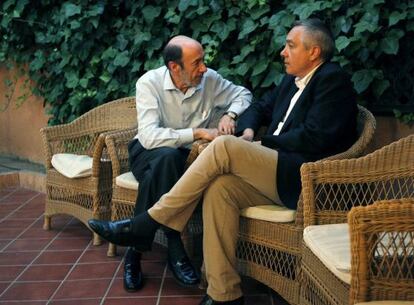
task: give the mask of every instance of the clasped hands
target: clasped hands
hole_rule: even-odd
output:
[[[230,116],[224,115],[220,120],[219,125],[218,123],[218,128],[197,128],[193,130],[194,136],[194,140],[205,140],[209,142],[213,140],[217,137],[221,135],[231,135],[235,133],[235,129],[236,125],[234,120]],[[239,138],[252,142],[254,138],[254,133],[253,129],[247,128]]]

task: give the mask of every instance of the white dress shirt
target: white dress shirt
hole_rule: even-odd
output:
[[[295,83],[299,90],[295,93],[291,100],[290,104],[282,121],[280,122],[279,123],[277,128],[273,134],[275,135],[279,135],[283,127],[283,126],[292,110],[296,104],[300,96],[311,79],[317,69],[322,63],[317,66],[304,77],[302,78],[295,77]]]
[[[192,128],[198,128],[217,127],[218,122],[225,111],[232,111],[239,115],[250,105],[252,98],[251,92],[242,86],[238,86],[220,76],[216,71],[209,69],[204,73],[201,83],[196,87],[190,87],[185,94],[175,86],[167,68],[163,67],[149,71],[139,78],[136,84],[136,102],[138,125],[138,134],[135,136],[146,149],[151,149],[164,146],[176,148],[189,145],[194,141]]]

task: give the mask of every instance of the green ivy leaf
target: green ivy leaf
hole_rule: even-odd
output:
[[[117,51],[111,46],[105,50],[102,54],[102,57],[100,57],[104,60],[113,59],[117,55]]]
[[[161,12],[161,7],[155,7],[150,5],[145,7],[144,8],[142,11],[143,16],[146,22],[149,24],[153,22],[155,18],[159,16]]]
[[[39,50],[35,52],[35,57],[33,61],[31,62],[30,66],[30,70],[33,71],[37,71],[41,69],[44,65],[46,61],[46,60],[42,51]]]
[[[15,0],[6,0],[3,4],[2,9],[5,11],[9,9],[14,3],[15,5]]]
[[[255,76],[260,74],[268,68],[269,63],[268,59],[261,58],[255,65],[252,72],[251,76]]]
[[[343,36],[341,36],[336,39],[335,44],[338,51],[342,51],[341,50],[346,48],[350,43],[350,41],[347,37]]]
[[[164,17],[169,23],[175,24],[179,24],[179,23],[181,19],[179,15],[177,15],[174,9],[169,8],[167,12]]]
[[[257,27],[258,26],[251,18],[245,20],[242,26],[242,29],[240,33],[239,34],[238,39],[242,39],[250,33],[254,31]]]
[[[64,14],[66,18],[68,18],[81,13],[81,7],[77,5],[70,3],[64,3],[63,6]]]
[[[374,95],[378,98],[383,94],[386,89],[390,87],[390,82],[387,80],[382,79],[378,79],[374,81],[373,89]]]
[[[389,25],[390,27],[396,24],[401,20],[405,19],[407,16],[407,12],[401,12],[395,11],[391,13],[389,17]]]
[[[235,72],[239,75],[245,76],[248,70],[249,70],[249,65],[248,67],[247,63],[243,63],[239,65],[238,66],[235,70]]]
[[[317,1],[310,3],[306,3],[298,6],[294,9],[293,14],[299,16],[299,19],[305,19],[312,15],[315,11],[319,11],[321,8],[322,1]]]
[[[373,70],[364,69],[355,72],[352,77],[352,82],[353,80],[355,90],[359,93],[365,91],[372,82],[377,74],[377,71]]]
[[[277,70],[280,70],[280,65],[277,65],[273,63],[271,63],[270,66],[270,71],[269,71],[261,84],[261,87],[265,87],[264,88],[277,84],[278,75],[280,75],[280,72]]]
[[[79,21],[75,20],[74,20],[70,22],[70,27],[72,30],[77,29],[81,27],[81,23]]]
[[[117,54],[117,55],[114,60],[114,64],[115,66],[124,67],[128,64],[130,60],[129,56],[129,52],[128,51],[124,51],[122,52]]]
[[[395,55],[398,53],[399,45],[399,40],[404,34],[402,31],[398,30],[390,30],[386,35],[380,42],[380,47],[383,52],[387,54],[390,54]]]
[[[378,31],[379,29],[378,24],[379,18],[379,14],[378,10],[372,10],[365,13],[359,22],[355,25],[355,29],[354,34],[355,35],[362,33],[366,31],[373,33]]]
[[[66,87],[73,89],[74,88],[78,85],[79,82],[78,73],[74,71],[70,71],[66,73],[65,72],[66,83]]]
[[[178,7],[179,11],[182,12],[186,10],[191,6],[197,6],[198,4],[198,0],[180,0]]]

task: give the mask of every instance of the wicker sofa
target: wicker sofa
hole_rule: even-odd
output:
[[[128,97],[106,103],[89,111],[70,123],[56,126],[41,128],[45,158],[46,176],[46,198],[44,220],[44,229],[49,230],[51,226],[51,217],[57,214],[68,214],[77,218],[87,225],[87,220],[91,218],[100,219],[110,219],[110,204],[112,192],[112,172],[111,165],[105,144],[105,137],[112,132],[129,128],[136,124],[135,97]],[[77,156],[81,155],[92,160],[91,173],[85,177],[75,178],[69,178],[57,170],[52,164],[53,157],[63,153]],[[93,245],[99,245],[101,241],[98,235],[94,234]]]
[[[413,214],[414,192],[414,134],[384,147],[366,156],[356,159],[307,163],[300,169],[302,174],[304,223],[308,242],[303,246],[301,304],[349,304],[377,300],[414,300],[414,255],[413,232],[414,218]],[[335,268],[329,268],[324,259],[331,256],[325,253],[343,248],[337,239],[348,235],[340,233],[340,227],[348,221],[351,234],[351,273],[344,264],[335,263]],[[312,243],[312,231],[321,226],[325,226],[318,230],[329,238],[335,228],[339,229],[337,236],[332,238],[333,250],[316,251]],[[379,200],[383,201],[367,208],[353,209],[358,206],[368,206]],[[346,252],[334,252],[334,257],[338,257]],[[401,198],[408,198],[401,201],[395,200]]]
[[[264,220],[249,216],[242,212],[242,216],[240,219],[240,229],[237,253],[240,272],[261,282],[273,289],[291,304],[299,304],[300,286],[301,243],[302,239],[303,225],[302,194],[298,203],[298,207],[291,221],[287,222],[270,221]],[[358,128],[359,138],[350,149],[337,155],[332,156],[326,159],[341,159],[357,157],[363,154],[366,148],[372,139],[375,131],[375,119],[371,113],[362,106],[359,106],[358,123]],[[285,213],[289,211],[279,211],[275,213]]]
[[[267,221],[255,218],[254,214],[242,212],[242,216],[240,220],[240,230],[237,254],[239,261],[239,268],[241,273],[264,283],[276,291],[292,304],[299,304],[299,283],[301,251],[301,237],[303,229],[303,222],[302,205],[300,200],[298,206],[298,211],[281,211],[277,214],[285,213],[296,214],[294,220],[287,223]],[[117,176],[129,171],[128,166],[127,144],[136,133],[136,128],[111,135],[106,138],[107,146],[111,156],[114,180]],[[373,136],[375,129],[375,120],[371,113],[363,107],[359,105],[358,126],[359,138],[349,150],[329,158],[340,159],[355,157],[362,155]],[[116,220],[131,216],[135,204],[136,190],[130,190],[117,186],[115,179],[112,201],[112,219]],[[188,252],[197,251],[197,242],[200,238],[194,238],[202,233],[202,221],[200,213],[196,213],[190,221],[184,236]],[[190,163],[204,147],[202,143],[196,143],[193,147],[188,160]],[[115,247],[110,245],[108,251],[109,256],[115,255]],[[162,236],[158,235],[159,242],[166,244],[162,240]]]

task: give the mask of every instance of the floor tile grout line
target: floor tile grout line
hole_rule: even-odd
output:
[[[160,303],[162,291],[163,287],[167,272],[168,268],[166,263],[164,269],[164,270],[162,278],[160,285],[159,291],[157,297],[157,301],[155,305],[159,305]]]
[[[15,284],[25,271],[31,266],[32,266],[33,262],[38,258],[44,253],[46,248],[52,243],[54,242],[54,241],[65,228],[69,225],[71,221],[70,222],[66,224],[60,232],[43,248],[36,257],[34,257],[32,261],[28,264],[26,266],[19,274],[10,284],[0,295],[0,299],[10,288],[14,284]],[[44,215],[42,213],[42,215],[38,217],[38,218],[34,223]]]
[[[1,200],[8,198],[10,196],[15,193],[20,189],[18,188],[13,189],[9,194],[8,194],[1,198],[0,199]]]
[[[10,240],[10,242],[5,245],[4,245],[2,249],[0,249],[0,253],[2,253],[8,246],[14,242],[21,236],[28,231],[31,227],[35,225],[37,221],[38,221],[42,218],[43,214],[37,218],[25,229],[16,237],[14,239]],[[36,197],[37,195],[28,200],[29,201],[30,201]],[[28,203],[26,202],[20,207],[22,207]],[[1,224],[3,220],[1,221],[0,222],[0,226]],[[7,216],[8,217],[11,215]]]
[[[48,301],[47,301],[46,305],[49,305],[51,301],[65,281],[69,276],[73,270],[74,270],[77,265],[79,261],[92,243],[92,239],[84,249],[83,251],[76,261],[72,266],[67,273],[65,277],[61,282],[59,286],[55,289],[54,293],[50,296]],[[58,235],[73,221],[73,217],[70,222],[64,227]]]
[[[124,257],[119,263],[119,264],[116,270],[115,271],[113,276],[103,296],[101,300],[100,305],[103,305],[109,292],[112,287],[113,283],[115,282],[116,276],[118,273],[120,269],[123,264],[124,260]]]
[[[32,200],[35,198],[40,196],[41,194],[39,193],[37,193],[29,199],[27,199],[24,203],[20,204],[18,208],[15,209],[6,216],[4,217],[0,220],[0,224],[4,221],[8,219],[12,215],[25,206]]]

